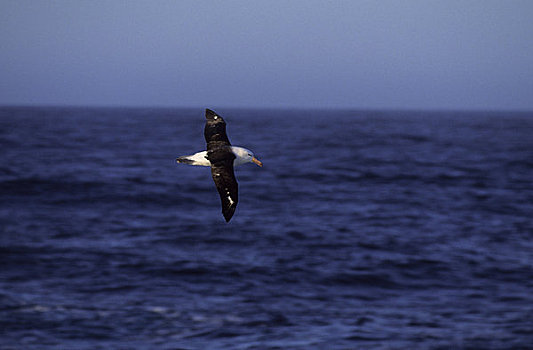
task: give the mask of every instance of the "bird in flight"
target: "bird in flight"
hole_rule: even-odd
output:
[[[255,163],[262,168],[262,162],[257,159],[251,151],[243,147],[231,146],[226,133],[226,123],[222,117],[210,109],[206,109],[205,113],[206,119],[204,134],[207,145],[207,150],[195,153],[196,154],[176,158],[177,163],[201,166],[210,166],[213,179],[221,200],[222,209],[222,213],[226,221],[229,222],[235,211],[238,200],[238,186],[234,172],[234,166],[241,165],[247,163]]]

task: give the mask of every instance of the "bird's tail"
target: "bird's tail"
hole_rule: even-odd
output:
[[[179,163],[187,164],[192,165],[194,164],[194,160],[188,158],[188,156],[181,156],[177,158],[176,157],[176,162]]]
[[[198,152],[192,155],[182,156],[176,158],[176,162],[190,165],[203,166],[209,166],[211,165],[207,158],[207,151],[201,151],[203,152]]]

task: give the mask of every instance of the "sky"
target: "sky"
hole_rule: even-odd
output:
[[[533,110],[533,1],[493,0],[409,0],[329,1],[325,0],[247,1],[111,1],[0,0],[0,105],[158,106],[173,107],[424,109]]]

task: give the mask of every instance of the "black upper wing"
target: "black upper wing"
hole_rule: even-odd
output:
[[[226,221],[229,222],[235,211],[238,201],[238,185],[235,178],[233,164],[235,156],[231,149],[230,143],[225,131],[226,125],[222,117],[210,110],[206,108],[206,125],[204,130],[204,134],[207,144],[207,157],[211,164],[211,170],[212,176],[221,199],[222,212]]]
[[[213,162],[212,160],[211,170],[212,176],[219,194],[221,200],[222,212],[226,221],[229,222],[235,211],[238,201],[238,185],[234,175],[233,162],[235,156],[231,153],[232,157],[223,157],[226,159]]]
[[[226,134],[226,124],[223,118],[210,109],[206,109],[206,123],[204,131],[204,135],[209,149],[210,143],[213,143],[212,147],[219,145],[230,145],[229,139]]]

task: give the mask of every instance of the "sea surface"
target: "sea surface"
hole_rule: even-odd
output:
[[[209,168],[175,164],[175,157],[204,150],[204,109],[48,108],[1,107],[0,116],[0,349],[479,349],[533,349],[533,113],[344,111],[215,109],[226,120],[230,142],[253,150],[265,167],[248,164],[236,168],[240,199],[231,223],[225,223]]]

